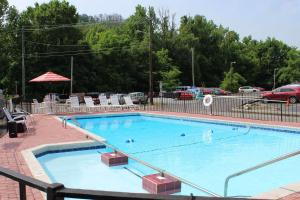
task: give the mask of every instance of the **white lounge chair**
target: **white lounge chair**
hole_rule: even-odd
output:
[[[111,105],[115,108],[122,109],[126,106],[120,105],[118,96],[116,95],[111,95],[110,97],[111,101]]]
[[[80,105],[79,100],[77,96],[70,96],[70,103],[71,111],[74,112],[79,112],[83,111],[83,107],[81,106]]]
[[[100,102],[101,108],[103,108],[105,111],[110,109],[113,108],[111,105],[109,105],[108,101],[105,95],[99,95],[99,97],[98,97]]]
[[[124,97],[125,103],[129,108],[138,109],[139,109],[139,106],[138,106],[134,104],[133,104],[132,100],[130,96],[126,96]]]
[[[98,106],[94,105],[94,101],[93,101],[92,97],[88,96],[85,96],[84,99],[86,106],[86,108],[90,110],[91,111],[99,111],[101,108],[101,106]]]
[[[45,113],[47,106],[46,108],[45,104],[40,103],[36,100],[38,99],[33,99],[32,109],[33,113],[39,113],[37,114]]]

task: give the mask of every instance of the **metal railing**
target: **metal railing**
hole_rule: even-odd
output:
[[[117,148],[112,145],[102,141],[97,140],[97,141],[110,148],[116,152],[120,152],[120,153],[137,162],[154,170],[162,174],[162,176],[167,175],[173,177],[178,180],[179,180],[189,186],[194,188],[211,196],[216,197],[221,197],[221,195],[219,195],[206,189],[191,182],[187,180],[177,176],[171,173],[159,168],[148,163],[137,158],[133,156],[128,154],[121,151]]]
[[[295,156],[296,156],[300,154],[300,150],[294,152],[278,157],[273,159],[259,164],[241,171],[235,173],[230,175],[225,179],[224,190],[224,197],[227,197],[228,189],[229,180],[233,178],[247,173],[261,168],[272,164],[289,158]]]
[[[291,104],[286,101],[268,100],[261,99],[261,98],[259,93],[247,94],[242,93],[225,96],[221,96],[215,95],[213,102],[209,107],[203,105],[202,99],[194,100],[196,99],[190,100],[184,99],[180,100],[177,96],[172,93],[164,93],[163,96],[154,98],[154,104],[139,104],[140,110],[149,111],[177,112],[184,113],[197,114],[221,116],[237,118],[243,118],[260,120],[290,122],[300,122],[300,103]],[[21,101],[14,104],[22,107],[22,109],[32,113],[36,112],[38,110],[45,113],[45,111],[35,108],[31,101],[25,102]],[[52,108],[52,113],[55,114],[70,113],[69,105],[65,104],[55,104]]]
[[[19,184],[19,200],[26,200],[26,186],[34,188],[38,190],[46,193],[46,200],[62,200],[65,198],[88,199],[116,200],[151,200],[149,199],[158,200],[249,200],[249,198],[233,198],[211,197],[204,197],[189,195],[191,196],[177,195],[159,195],[151,194],[135,193],[113,192],[90,190],[77,189],[69,188],[65,188],[63,184],[57,183],[50,184],[27,176],[21,174],[6,168],[0,167],[0,176],[3,176],[18,182]],[[6,194],[1,193],[2,196]]]
[[[207,107],[203,105],[202,99],[189,99],[191,100],[183,99],[179,99],[175,96],[169,95],[165,95],[161,97],[154,98],[154,105],[147,104],[141,107],[142,110],[149,111],[156,111],[184,113],[195,114],[210,115],[230,117],[237,118],[243,118],[250,119],[271,121],[294,122],[300,122],[300,103],[291,104],[286,101],[268,100],[263,99],[257,94],[236,94],[225,96],[221,96],[215,95],[213,98],[213,103]]]

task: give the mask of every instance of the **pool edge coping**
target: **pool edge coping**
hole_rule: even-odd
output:
[[[79,148],[90,147],[94,146],[99,145],[97,141],[93,140],[84,140],[80,141],[76,141],[57,143],[45,144],[41,145],[31,148],[26,149],[21,151],[21,153],[33,177],[41,181],[51,184],[52,182],[50,178],[47,174],[46,172],[37,158],[36,155],[41,153],[53,150],[65,150],[73,148]],[[39,191],[44,199],[46,199],[46,195],[43,191]]]
[[[50,183],[52,182],[37,159],[33,151],[27,152],[28,151],[38,149],[49,146],[56,147],[67,145],[71,145],[69,147],[78,143],[87,143],[104,142],[107,140],[104,138],[96,135],[82,128],[75,125],[76,124],[67,123],[67,127],[69,126],[76,129],[81,133],[85,134],[88,138],[93,139],[88,141],[76,141],[50,144],[46,144],[24,150],[21,152],[33,176],[36,177],[36,172],[37,170],[40,174],[37,179]],[[276,124],[272,125],[264,123],[260,123],[241,121],[228,120],[222,119],[218,119],[206,118],[202,116],[191,116],[177,115],[170,113],[164,113],[166,114],[151,112],[136,111],[134,112],[129,112],[107,113],[101,113],[93,114],[87,113],[84,115],[71,115],[81,117],[91,115],[95,117],[99,116],[110,115],[124,115],[128,114],[146,116],[159,116],[171,118],[176,119],[182,119],[182,118],[194,121],[207,121],[212,122],[216,121],[222,123],[243,125],[251,125],[273,129],[275,128],[293,130],[300,131],[299,127],[284,125],[278,125]],[[294,193],[298,190],[300,191],[300,182],[296,182],[298,183],[293,183],[276,188],[266,192],[261,193],[249,198],[258,199],[275,199],[281,198]],[[59,116],[53,116],[53,118],[63,123],[63,119]],[[44,192],[41,192],[43,197],[45,198]],[[33,164],[33,169],[32,171],[31,161]]]

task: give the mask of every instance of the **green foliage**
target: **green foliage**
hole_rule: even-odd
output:
[[[238,73],[233,71],[235,70],[233,68],[232,66],[228,72],[225,72],[225,76],[223,81],[222,82],[220,86],[222,89],[234,92],[237,92],[239,87],[244,84],[246,83],[246,82],[245,78]]]
[[[258,41],[249,36],[242,38],[234,31],[217,25],[203,16],[197,15],[193,17],[182,16],[179,27],[175,27],[174,16],[170,14],[168,10],[161,10],[156,14],[153,7],[146,8],[138,5],[133,15],[124,20],[120,15],[104,15],[90,16],[85,14],[79,15],[75,7],[65,0],[52,0],[47,3],[37,4],[20,13],[5,0],[0,0],[0,88],[5,89],[10,93],[14,92],[16,80],[19,89],[21,85],[21,27],[25,26],[25,43],[26,55],[25,60],[26,72],[27,94],[34,96],[49,92],[48,85],[28,84],[29,80],[49,70],[70,77],[70,57],[74,55],[74,92],[81,92],[96,91],[101,92],[108,91],[115,92],[148,91],[150,24],[153,29],[153,34],[151,39],[153,48],[153,76],[154,90],[158,92],[158,82],[163,81],[165,90],[171,91],[178,84],[191,85],[192,81],[191,70],[192,61],[191,48],[194,48],[195,86],[214,86],[221,85],[225,89],[236,91],[239,85],[246,84],[261,86],[269,90],[272,86],[274,69],[278,69],[277,73],[278,83],[283,84],[299,81],[300,59],[299,50],[291,47],[274,38],[268,38],[263,41]],[[53,85],[52,91],[65,92],[69,91],[69,85],[63,84]],[[61,24],[75,24],[79,22],[99,22],[88,26],[72,26],[62,27]],[[231,62],[235,62],[234,70],[229,68]],[[247,81],[242,77],[247,77]]]
[[[287,64],[287,66],[280,69],[278,73],[279,74],[278,79],[279,83],[284,84],[298,82],[300,82],[300,52],[295,49],[294,49],[289,52],[288,66]]]
[[[180,85],[180,79],[179,79],[181,72],[177,66],[173,65],[172,60],[168,55],[168,50],[166,49],[162,49],[156,53],[157,60],[161,70],[160,73],[162,79],[163,85],[163,89],[167,91],[171,91],[175,89],[176,86]]]

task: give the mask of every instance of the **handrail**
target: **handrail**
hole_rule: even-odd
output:
[[[4,168],[0,166],[0,175],[2,175],[16,181],[21,180],[27,185],[42,191],[47,191],[47,187],[48,188],[52,185],[47,183],[46,183],[36,179],[29,177],[23,175],[9,169],[5,168]]]
[[[3,176],[13,180],[19,183],[19,192],[20,200],[26,200],[26,186],[28,186],[37,189],[46,193],[46,199],[51,200],[64,199],[65,197],[69,198],[84,199],[94,199],[113,200],[111,199],[120,200],[181,200],[210,200],[212,197],[193,196],[192,193],[190,196],[186,195],[161,195],[141,193],[136,193],[114,192],[110,191],[90,190],[83,189],[65,188],[63,184],[57,183],[50,184],[36,179],[19,173],[6,168],[0,167],[0,176]],[[245,198],[219,198],[226,200],[248,200]],[[220,199],[218,198],[212,198],[215,199]]]
[[[300,150],[293,152],[270,160],[259,164],[254,166],[240,171],[230,175],[225,179],[224,190],[224,197],[227,197],[228,187],[229,180],[234,177],[240,176],[241,175],[255,170],[272,164],[286,159],[300,154]]]
[[[103,141],[98,141],[101,143],[117,152],[119,152],[131,159],[148,167],[162,174],[162,176],[165,174],[179,180],[189,186],[201,191],[214,197],[222,197],[222,196],[208,190],[191,182],[187,180],[177,176],[169,172],[167,172],[164,170],[154,166],[148,163],[130,155],[125,153],[121,151],[117,148],[112,145],[107,143]]]
[[[62,125],[65,129],[67,125],[67,120],[72,120],[72,121],[76,126],[80,127],[80,123],[78,122],[74,116],[70,116],[72,117],[63,117],[62,124]]]

